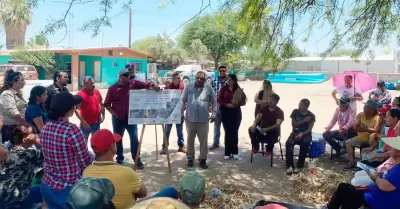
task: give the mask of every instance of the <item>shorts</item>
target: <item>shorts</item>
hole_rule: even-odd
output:
[[[369,145],[369,141],[367,140],[360,140],[356,138],[358,137],[355,137],[351,138],[345,141],[346,146],[348,144],[349,144],[353,146],[354,147],[359,147],[363,145]]]

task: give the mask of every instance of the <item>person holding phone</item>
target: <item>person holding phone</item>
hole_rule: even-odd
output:
[[[321,207],[321,209],[338,209],[342,208],[351,209],[357,209],[362,206],[377,209],[399,209],[400,185],[400,137],[392,137],[388,138],[381,138],[387,145],[391,147],[390,152],[391,158],[394,160],[395,164],[392,168],[385,173],[378,172],[374,173],[367,172],[368,176],[373,180],[373,183],[362,187],[356,187],[347,183],[341,183],[328,203]]]

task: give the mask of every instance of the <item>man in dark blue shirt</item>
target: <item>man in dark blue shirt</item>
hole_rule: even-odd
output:
[[[299,109],[294,109],[290,116],[292,120],[292,124],[293,130],[286,142],[286,165],[287,169],[286,173],[289,175],[300,172],[302,168],[303,169],[306,157],[309,150],[310,144],[312,142],[312,138],[311,134],[315,121],[315,115],[311,112],[308,109],[310,105],[310,101],[307,99],[302,99],[299,104]],[[300,145],[300,151],[298,159],[296,167],[293,160],[294,146],[296,145]]]

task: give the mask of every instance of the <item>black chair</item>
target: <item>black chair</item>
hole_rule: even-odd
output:
[[[260,142],[261,146],[261,151],[257,152],[258,153],[262,154],[264,157],[266,152],[265,148],[265,145],[268,143],[264,141],[262,141]],[[281,135],[279,131],[279,135],[277,143],[279,143],[279,144],[281,155],[282,162],[284,160],[283,157],[283,152],[281,143],[280,139],[281,141]],[[273,161],[274,155],[274,151],[272,151],[271,154],[271,165],[269,166],[273,167]],[[251,153],[251,157],[250,161],[252,164],[253,160],[253,154],[256,154],[252,152]]]

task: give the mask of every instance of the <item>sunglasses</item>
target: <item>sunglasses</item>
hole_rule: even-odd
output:
[[[197,80],[205,81],[207,79],[205,78],[196,77]]]
[[[130,75],[130,73],[124,73],[126,74],[122,74],[122,76],[127,77],[131,76]]]
[[[225,70],[220,70],[219,73],[225,73],[227,71]]]

